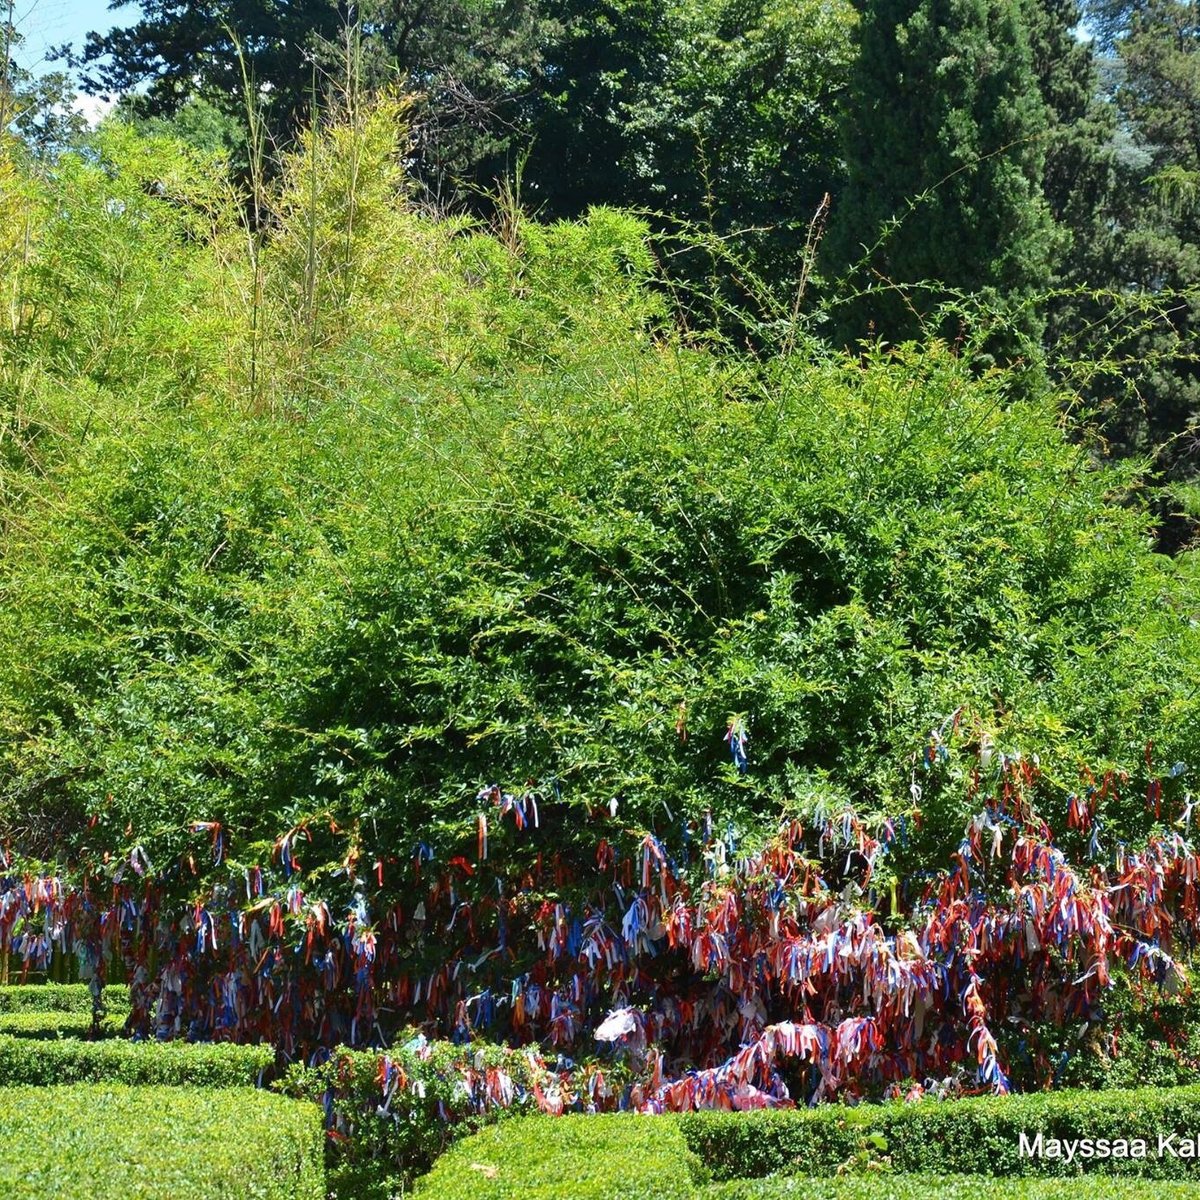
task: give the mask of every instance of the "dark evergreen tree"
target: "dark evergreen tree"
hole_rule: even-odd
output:
[[[169,116],[196,93],[244,114],[243,65],[279,128],[306,110],[312,88],[312,48],[321,41],[336,41],[350,14],[334,0],[300,0],[281,5],[268,0],[222,0],[208,4],[181,3],[177,0],[141,0],[139,18],[126,25],[89,33],[80,53],[70,55],[88,90],[116,95],[137,92],[139,112],[147,116]],[[119,12],[130,0],[119,0],[110,7]]]
[[[1116,107],[1102,96],[1093,43],[1078,36],[1082,13],[1077,0],[1027,0],[1026,19],[1034,72],[1045,107],[1046,119],[1043,191],[1052,217],[1064,235],[1063,253],[1057,264],[1057,283],[1063,286],[1099,284],[1106,278],[1115,233],[1109,217],[1117,184],[1115,144]]]
[[[869,0],[861,26],[861,50],[842,117],[849,182],[836,207],[828,251],[836,270],[852,269],[852,283],[875,289],[844,307],[840,334],[852,341],[873,331],[889,342],[920,334],[926,316],[951,292],[969,292],[1008,310],[1014,328],[1028,335],[1040,331],[1040,318],[1028,301],[1049,285],[1062,242],[1042,193],[1046,153],[1047,107],[1040,93],[1025,11],[1013,0]]]
[[[1106,55],[1106,93],[1116,111],[1115,186],[1100,213],[1095,239],[1100,253],[1089,281],[1126,296],[1143,296],[1162,313],[1157,320],[1134,325],[1117,347],[1129,362],[1123,374],[1102,380],[1093,398],[1100,409],[1104,433],[1113,454],[1152,455],[1168,481],[1193,479],[1200,470],[1200,365],[1195,360],[1196,333],[1200,325],[1200,14],[1195,5],[1174,0],[1117,1],[1091,5],[1087,19]],[[1193,534],[1181,526],[1165,535],[1164,545],[1180,544]],[[1164,496],[1164,516],[1173,506]]]

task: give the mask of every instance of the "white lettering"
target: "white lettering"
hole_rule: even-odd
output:
[[[1031,1144],[1028,1140],[1026,1132],[1022,1130],[1019,1134],[1018,1157],[1035,1157],[1039,1158],[1043,1156],[1043,1148],[1042,1144],[1043,1134],[1039,1131]]]

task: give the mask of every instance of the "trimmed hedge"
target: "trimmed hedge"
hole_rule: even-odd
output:
[[[92,1014],[92,997],[87,985],[82,983],[70,984],[44,983],[43,984],[0,985],[0,1013],[39,1012],[70,1012]],[[108,985],[103,990],[103,1002],[110,1012],[128,1012],[130,1007],[129,988],[124,985]]]
[[[676,1122],[627,1114],[520,1118],[490,1127],[458,1143],[440,1158],[430,1173],[417,1182],[414,1195],[439,1200],[634,1200],[687,1200],[701,1193],[708,1176],[696,1156],[690,1153]]]
[[[1001,1179],[973,1176],[941,1177],[936,1176],[877,1174],[836,1178],[780,1177],[715,1184],[699,1193],[707,1200],[1108,1200],[1184,1200],[1198,1195],[1194,1184],[1095,1177],[1057,1180],[1035,1179]],[[569,1191],[564,1191],[563,1198],[568,1200]]]
[[[275,1060],[271,1047],[217,1043],[98,1041],[91,1042],[72,1039],[41,1041],[0,1034],[0,1087],[105,1082],[146,1085],[187,1085],[218,1088],[256,1085]]]
[[[876,1169],[837,1177],[833,1172],[861,1152],[867,1123],[845,1122],[854,1137],[849,1153],[823,1178],[808,1177],[809,1164],[799,1164],[805,1173],[711,1183],[706,1165],[689,1149],[678,1118],[623,1115],[518,1118],[484,1130],[454,1145],[416,1185],[415,1196],[441,1200],[674,1200],[697,1196],[709,1200],[898,1200],[1060,1200],[1176,1200],[1200,1194],[1195,1184],[1091,1175],[1073,1178],[998,1178],[987,1175],[928,1173],[896,1174]],[[761,1130],[762,1124],[749,1114],[720,1114],[733,1124]],[[920,1157],[921,1146],[890,1146],[892,1158]],[[840,1117],[862,1110],[842,1110]]]
[[[210,1091],[197,1089],[103,1086],[10,1089],[0,1092],[0,1192],[4,1197],[73,1200],[324,1200],[322,1112],[316,1106],[257,1091]]]
[[[1158,1134],[1176,1132],[1182,1137],[1200,1136],[1200,1084],[1170,1089],[1150,1088],[1094,1092],[1076,1091],[938,1102],[932,1101],[746,1113],[703,1112],[676,1117],[688,1145],[718,1179],[757,1177],[785,1171],[809,1175],[825,1175],[861,1152],[866,1136],[876,1132],[885,1137],[892,1166],[899,1172],[948,1175],[1077,1175],[1081,1170],[1162,1178],[1196,1179],[1200,1165],[1196,1159],[1157,1155]],[[1035,1158],[1019,1155],[1019,1136],[1023,1131],[1030,1140],[1040,1131],[1046,1139],[1146,1139],[1149,1153],[1146,1158],[1095,1158],[1068,1162],[1063,1158]]]
[[[21,1011],[17,1012],[0,1012],[0,1034],[30,1039],[47,1040],[66,1038],[90,1039],[92,1031],[92,1018],[90,1013],[64,1012]],[[125,1013],[116,1013],[105,1017],[100,1024],[99,1037],[106,1038],[118,1036],[122,1031],[126,1018]]]

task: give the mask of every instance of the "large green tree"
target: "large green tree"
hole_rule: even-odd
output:
[[[1116,106],[1102,94],[1093,41],[1078,36],[1083,14],[1077,0],[1027,0],[1025,12],[1034,72],[1044,102],[1046,119],[1043,191],[1050,213],[1065,239],[1055,278],[1062,285],[1081,284],[1103,278],[1105,257],[1111,253],[1113,233],[1108,215],[1118,183],[1115,143]]]
[[[665,213],[723,236],[733,233],[732,252],[778,284],[796,276],[806,228],[824,194],[839,184],[841,169],[835,108],[851,69],[856,12],[848,0],[674,0],[669,4],[611,0],[600,6],[565,0],[558,8],[568,35],[552,52],[548,94],[539,98],[529,120],[534,142],[527,173],[532,191],[551,213],[571,215],[598,201],[639,207]]]
[[[1034,334],[1040,322],[1025,302],[1048,285],[1061,242],[1041,190],[1046,158],[1047,107],[1040,93],[1028,26],[1021,6],[1011,0],[869,0],[861,24],[860,51],[842,120],[849,181],[835,212],[835,225],[829,244],[831,261],[870,292],[843,310],[842,333],[853,340],[873,330],[887,340],[901,340],[921,332],[923,320],[950,291],[970,292],[1008,310],[1016,326]],[[920,282],[932,288],[912,290]]]
[[[1152,370],[1138,374],[1136,394],[1121,406],[1111,433],[1119,446],[1137,451],[1160,450],[1160,462],[1173,476],[1194,476],[1200,463],[1193,438],[1200,415],[1200,369],[1190,356],[1200,318],[1200,305],[1195,294],[1200,285],[1200,71],[1200,13],[1195,5],[1174,0],[1148,0],[1129,14],[1127,30],[1116,43],[1120,67],[1114,94],[1136,149],[1127,178],[1124,210],[1117,214],[1125,231],[1119,268],[1122,287],[1163,293],[1168,319],[1145,333],[1138,347],[1139,360],[1151,359]]]

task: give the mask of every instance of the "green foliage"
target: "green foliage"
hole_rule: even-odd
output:
[[[92,1014],[92,996],[87,984],[46,984],[0,985],[0,1014],[50,1013]],[[129,1010],[129,991],[126,985],[107,985],[102,992],[103,1006],[110,1012],[121,1012]]]
[[[520,1197],[549,1200],[570,1194],[584,1200],[641,1200],[644,1196],[672,1200],[703,1194],[706,1173],[685,1143],[676,1124],[672,1120],[625,1115],[534,1117],[487,1129],[455,1145],[418,1184],[414,1195],[452,1200],[497,1200]]]
[[[200,1089],[104,1086],[5,1088],[0,1093],[0,1186],[8,1197],[33,1199],[53,1196],[68,1200],[193,1200],[324,1200],[321,1112],[316,1107],[255,1091],[217,1092]]]
[[[849,798],[870,815],[912,809],[910,760],[929,728],[962,703],[984,716],[1000,748],[1043,756],[1048,805],[1064,804],[1082,761],[1135,773],[1104,819],[1112,837],[1138,838],[1153,824],[1136,794],[1150,737],[1160,761],[1196,761],[1196,696],[1186,680],[1198,649],[1183,576],[1149,549],[1128,473],[1103,472],[1062,436],[1054,396],[1016,397],[1006,374],[979,376],[943,347],[849,362],[811,345],[753,363],[685,347],[668,329],[641,223],[604,209],[582,222],[539,225],[513,214],[498,236],[421,218],[404,206],[393,103],[314,137],[292,156],[268,204],[271,233],[252,260],[223,199],[231,192],[191,150],[111,130],[95,158],[66,158],[39,186],[29,260],[13,283],[28,315],[9,347],[26,450],[0,477],[10,498],[0,581],[0,820],[35,854],[75,854],[114,873],[140,843],[158,870],[202,871],[210,851],[188,822],[222,821],[233,868],[270,864],[273,838],[311,820],[308,891],[340,904],[352,890],[341,864],[381,862],[387,892],[419,831],[443,855],[474,844],[475,792],[489,781],[558,780],[541,835],[562,851],[596,842],[590,822],[617,797],[616,840],[654,830],[678,845],[680,822],[713,816],[753,841],[787,813]],[[942,866],[973,804],[955,765],[922,778],[926,824],[896,860],[901,873]],[[721,741],[730,713],[747,714],[753,768],[737,778]]]
[[[709,1200],[780,1200],[785,1197],[797,1200],[926,1200],[935,1195],[941,1200],[1093,1200],[1183,1200],[1193,1194],[1194,1185],[1188,1183],[1148,1182],[1090,1176],[1086,1179],[1039,1180],[1035,1179],[998,1179],[976,1176],[891,1175],[867,1179],[819,1179],[790,1176],[777,1176],[759,1180],[741,1180],[710,1186],[702,1194]]]
[[[289,1096],[331,1105],[332,1127],[338,1136],[329,1145],[329,1176],[339,1194],[383,1196],[426,1171],[451,1144],[493,1122],[538,1111],[530,1088],[535,1074],[526,1053],[484,1043],[462,1046],[434,1041],[423,1054],[402,1046],[387,1053],[391,1064],[403,1074],[403,1081],[385,1101],[380,1080],[380,1053],[339,1050],[317,1068],[295,1064],[272,1086]],[[499,1067],[525,1096],[507,1108],[489,1106],[481,1112],[463,1086],[460,1065],[482,1072]]]
[[[1044,1095],[748,1113],[709,1112],[673,1117],[602,1116],[522,1119],[491,1128],[456,1144],[417,1185],[416,1195],[510,1197],[526,1194],[547,1200],[571,1195],[669,1197],[691,1195],[736,1200],[765,1200],[785,1196],[815,1196],[823,1200],[912,1200],[927,1196],[1013,1196],[1031,1200],[1093,1195],[1114,1200],[1141,1200],[1152,1195],[1184,1196],[1191,1177],[1192,1159],[1157,1155],[1159,1133],[1193,1137],[1200,1110],[1200,1087]],[[1032,1141],[1040,1131],[1046,1139],[1146,1139],[1145,1159],[1078,1159],[1018,1157],[1022,1131]],[[898,1175],[867,1167],[863,1173],[828,1177],[866,1147],[888,1151]],[[1155,1178],[1154,1184],[1119,1177],[1132,1174]],[[718,1182],[703,1186],[709,1170]],[[1029,1176],[1068,1176],[1050,1181]],[[1083,1169],[1088,1180],[1070,1179]]]
[[[1126,11],[1123,34],[1117,41],[1114,97],[1124,123],[1134,134],[1125,149],[1122,193],[1107,220],[1123,232],[1111,270],[1121,286],[1174,293],[1167,324],[1141,334],[1135,349],[1143,358],[1163,347],[1176,351],[1150,371],[1132,371],[1137,391],[1114,412],[1109,431],[1113,441],[1139,452],[1158,449],[1162,465],[1176,477],[1193,477],[1198,469],[1194,429],[1200,416],[1200,375],[1193,351],[1200,306],[1195,292],[1200,285],[1200,209],[1188,202],[1189,180],[1200,165],[1200,141],[1192,115],[1200,98],[1200,57],[1197,52],[1198,19],[1194,7],[1169,0],[1155,0]]]
[[[90,1013],[52,1011],[50,1012],[24,1011],[0,1014],[0,1035],[40,1040],[69,1038],[84,1039],[91,1037],[93,1025]],[[102,1019],[98,1033],[101,1038],[118,1036],[124,1026],[126,1014],[110,1014]]]
[[[10,3],[0,17],[0,143],[13,135],[21,139],[23,151],[37,158],[48,158],[69,146],[78,144],[86,127],[86,120],[74,106],[75,94],[71,75],[61,71],[34,73],[21,66],[14,60],[24,39],[14,23],[15,8]]]
[[[1049,284],[1058,241],[1042,194],[1047,114],[1034,69],[1029,30],[1022,7],[1011,0],[872,0],[863,13],[860,48],[843,117],[849,183],[835,213],[829,252],[838,269],[855,268],[854,283],[871,291],[840,318],[846,338],[854,340],[873,333],[895,343],[921,333],[921,321],[949,291],[973,292],[1009,309],[1014,327],[1036,335],[1040,322],[1027,302]],[[924,283],[934,290],[896,293],[891,287]]]
[[[145,92],[139,107],[143,116],[169,115],[195,94],[237,110],[244,101],[243,77],[238,60],[239,48],[246,57],[249,77],[268,92],[283,124],[304,110],[313,82],[311,59],[307,58],[316,43],[339,40],[342,22],[336,7],[313,0],[281,10],[259,0],[236,0],[218,7],[181,11],[165,0],[148,0],[132,25],[91,31],[71,64],[83,68],[83,84],[93,93]]]
[[[1045,306],[1047,321],[1045,341],[1053,356],[1068,347],[1075,357],[1093,361],[1115,353],[1121,337],[1114,332],[1114,297],[1095,294],[1100,287],[1120,288],[1111,268],[1119,250],[1124,221],[1113,220],[1113,212],[1128,181],[1121,178],[1115,144],[1117,115],[1115,107],[1103,92],[1094,41],[1077,36],[1082,14],[1078,0],[1031,0],[1025,7],[1033,66],[1045,107],[1047,126],[1038,136],[1045,148],[1042,190],[1061,242],[1051,281],[1056,291]]]
[[[852,34],[857,18],[851,4],[781,3],[771,0],[674,0],[671,4],[620,1],[601,5],[560,2],[553,5],[566,35],[548,51],[547,92],[532,103],[528,123],[533,140],[523,177],[529,201],[552,215],[573,216],[597,202],[648,208],[665,215],[668,228],[676,221],[701,225],[722,236],[738,230],[737,251],[781,288],[798,276],[805,230],[823,196],[841,181],[834,99],[846,83],[853,56]],[[682,266],[693,278],[710,265],[704,261]]]
[[[269,124],[293,132],[315,93],[323,103],[356,75],[366,87],[400,87],[414,95],[406,171],[422,195],[447,210],[491,208],[479,191],[520,174],[524,199],[546,217],[579,217],[595,205],[622,205],[662,212],[668,228],[698,223],[724,237],[741,230],[740,252],[782,288],[796,281],[805,229],[823,195],[841,181],[834,103],[850,68],[855,10],[849,3],[783,3],[778,0],[619,0],[601,4],[562,0],[521,0],[485,5],[463,0],[380,0],[356,10],[361,26],[337,31],[329,7],[302,2],[281,13],[254,0],[241,0],[228,11],[184,14],[165,4],[149,3],[137,23],[92,40],[83,56],[92,66],[91,83],[129,93],[122,106],[146,129],[171,132],[204,149],[239,144],[220,121],[244,117],[243,76],[225,24],[241,32],[249,76],[271,89],[260,96]],[[694,283],[714,265],[702,254],[672,264]],[[132,89],[149,75],[150,87]]]
[[[20,205],[19,243],[8,261],[12,296],[0,367],[0,411],[10,432],[6,442],[4,495],[16,498],[27,475],[47,469],[64,444],[74,447],[91,435],[112,436],[151,416],[156,408],[186,403],[214,386],[206,370],[223,373],[218,356],[231,333],[225,300],[214,290],[210,266],[225,252],[234,230],[233,197],[219,162],[166,139],[143,139],[123,125],[111,124],[98,134],[86,154],[66,154],[43,174],[27,178]]]
[[[248,1087],[259,1083],[264,1073],[272,1068],[276,1057],[270,1047],[214,1043],[99,1041],[85,1041],[69,1039],[36,1041],[27,1037],[4,1034],[0,1036],[0,1086],[5,1088],[98,1082],[134,1085],[186,1085],[215,1088]]]
[[[1047,1043],[1059,1051],[1050,1055],[1062,1063],[1061,1050],[1070,1052],[1059,1073],[1059,1082],[1065,1085],[1109,1088],[1170,1087],[1200,1081],[1200,998],[1192,988],[1170,995],[1157,988],[1131,985],[1127,976],[1120,975],[1103,1001],[1108,1035],[1091,1046],[1080,1046],[1076,1030],[1059,1030],[1057,1040],[1045,1030]]]
[[[372,0],[350,11],[316,0],[302,0],[283,9],[260,0],[237,0],[222,7],[182,12],[173,4],[148,0],[134,24],[91,34],[74,60],[91,90],[125,93],[124,109],[149,123],[166,120],[184,139],[205,145],[227,136],[210,111],[242,121],[248,79],[280,144],[285,144],[317,103],[346,85],[348,75],[358,75],[367,87],[399,86],[420,97],[409,165],[432,199],[449,204],[463,200],[462,182],[491,184],[493,171],[506,172],[516,130],[523,130],[520,103],[542,84],[545,51],[562,33],[558,22],[538,0],[510,0],[502,4],[481,4],[471,0]]]
[[[242,111],[235,117],[212,101],[197,94],[191,96],[168,116],[143,114],[139,102],[139,95],[129,92],[118,99],[113,118],[127,121],[145,136],[174,138],[204,155],[227,155],[239,161],[246,155],[246,136]]]
[[[1160,1179],[1191,1179],[1195,1160],[1157,1153],[1159,1134],[1191,1138],[1200,1120],[1200,1086],[1094,1091],[1077,1091],[904,1104],[899,1103],[748,1113],[702,1112],[677,1118],[688,1144],[718,1180],[787,1172],[805,1176],[828,1173],[855,1155],[865,1135],[880,1133],[886,1140],[892,1165],[899,1174],[1026,1176],[1088,1173],[1144,1175]],[[1046,1139],[1144,1139],[1148,1148],[1145,1158],[1094,1158],[1067,1163],[1065,1158],[1020,1156],[1020,1133],[1032,1141],[1040,1131]]]

